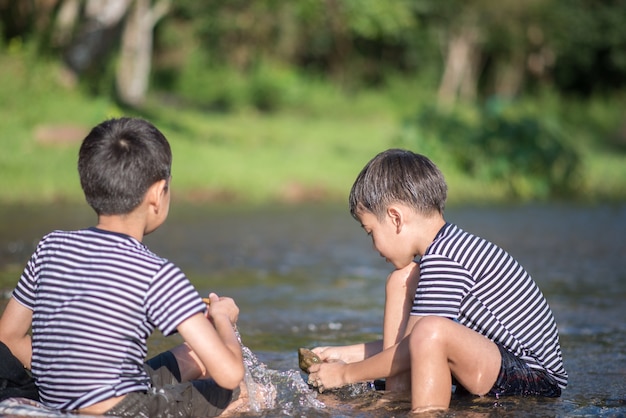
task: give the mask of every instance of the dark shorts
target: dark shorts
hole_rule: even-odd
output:
[[[108,416],[157,418],[182,417],[213,417],[218,415],[234,400],[239,397],[239,389],[229,390],[220,387],[212,379],[197,380],[181,383],[180,372],[175,357],[171,352],[167,351],[149,360],[144,366],[151,380],[152,388],[147,392],[133,392],[126,395],[123,400],[104,414]]]
[[[514,355],[504,348],[498,345],[502,358],[500,372],[494,385],[487,395],[498,398],[505,396],[525,396],[558,397],[561,395],[561,390],[554,378],[546,372],[541,370],[533,369],[527,365],[524,361]]]

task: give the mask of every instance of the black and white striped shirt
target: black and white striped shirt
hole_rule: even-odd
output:
[[[527,363],[530,367],[545,370],[554,377],[563,389],[567,384],[568,377],[564,368],[557,327],[548,303],[532,278],[514,258],[493,243],[468,233],[453,224],[446,223],[420,260],[420,277],[411,314],[421,316],[434,315],[450,318],[478,332],[504,347]]]
[[[149,379],[143,367],[147,351],[146,340],[156,327],[166,335],[172,334],[180,323],[197,312],[202,312],[206,309],[198,293],[180,269],[167,260],[159,257],[134,238],[97,229],[91,228],[77,231],[54,231],[43,238],[28,263],[13,293],[16,300],[33,311],[32,334],[32,370],[44,404],[57,409],[72,410],[135,391],[146,391],[149,387]]]

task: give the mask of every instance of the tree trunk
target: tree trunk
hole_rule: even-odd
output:
[[[130,6],[131,0],[88,0],[85,6],[84,15],[84,22],[67,49],[65,56],[66,62],[72,71],[77,75],[101,65],[101,61],[106,57],[115,43],[120,23]]]
[[[465,28],[450,37],[447,43],[445,66],[441,82],[438,91],[438,100],[440,104],[447,105],[454,104],[459,97],[463,99],[473,99],[476,93],[477,83],[478,54],[477,49],[478,30],[471,28]]]
[[[71,39],[72,32],[79,18],[80,6],[80,0],[63,0],[60,5],[55,24],[54,32],[52,36],[54,44],[59,45],[66,45]]]
[[[84,22],[76,35],[72,40],[65,54],[65,61],[73,72],[77,75],[87,71],[97,71],[115,43],[120,22],[128,9],[131,0],[88,0],[85,6]]]
[[[122,103],[135,107],[141,106],[144,102],[148,87],[151,68],[153,45],[153,29],[157,22],[168,12],[170,5],[170,0],[160,0],[152,6],[150,0],[135,0],[133,9],[127,19],[123,32],[120,59],[116,74],[116,85],[118,98]]]
[[[526,67],[525,66],[525,61],[526,55],[524,50],[515,50],[511,59],[506,61],[502,58],[501,61],[496,67],[497,70],[495,78],[495,92],[499,97],[511,98],[515,97],[519,92],[523,84]]]
[[[345,20],[345,16],[341,8],[341,4],[336,0],[325,0],[329,24],[329,28],[332,34],[332,38],[334,43],[332,51],[329,54],[329,69],[330,73],[334,79],[339,81],[343,86],[347,81],[345,64],[351,52],[352,47]]]

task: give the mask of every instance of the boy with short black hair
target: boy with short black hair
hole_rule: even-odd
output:
[[[172,155],[168,142],[161,132],[149,122],[135,118],[120,118],[105,121],[92,129],[80,147],[78,165],[81,184],[87,201],[99,217],[95,227],[74,231],[54,231],[43,238],[28,263],[0,320],[0,339],[34,376],[42,403],[47,406],[66,411],[114,416],[215,416],[221,413],[237,395],[244,373],[241,347],[234,328],[240,311],[232,299],[210,294],[208,308],[182,271],[173,263],[154,254],[142,242],[143,237],[157,229],[167,218],[169,208]],[[147,352],[146,340],[156,327],[167,336],[178,331],[186,342],[144,363]],[[32,324],[32,338],[28,333]]]
[[[514,395],[559,397],[569,378],[564,370],[556,323],[546,300],[531,277],[515,259],[493,243],[468,233],[443,219],[448,187],[439,169],[427,157],[405,150],[391,149],[379,154],[368,163],[357,177],[350,194],[350,211],[372,238],[375,249],[397,269],[391,274],[401,277],[392,293],[403,295],[407,289],[416,288],[410,313],[400,314],[399,328],[383,332],[395,335],[398,342],[392,345],[378,342],[339,347],[319,347],[313,350],[326,362],[310,367],[309,382],[323,389],[361,381],[401,376],[409,371],[413,412],[449,408],[453,383],[475,395],[502,396]]]

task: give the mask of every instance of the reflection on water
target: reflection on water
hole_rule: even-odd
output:
[[[250,416],[286,415],[332,417],[342,416],[385,417],[404,415],[410,407],[406,400],[388,398],[378,395],[339,399],[331,394],[314,396],[303,381],[297,366],[297,347],[358,342],[378,338],[381,332],[385,277],[390,268],[372,249],[367,237],[344,207],[285,207],[248,210],[244,208],[174,207],[166,224],[145,241],[156,252],[176,262],[185,270],[201,292],[215,291],[235,298],[241,310],[239,328],[244,344],[251,349],[257,379],[268,379],[274,383],[276,404],[267,403],[250,412]],[[564,205],[531,206],[487,208],[451,208],[445,217],[465,229],[498,243],[516,257],[531,273],[548,299],[557,320],[570,384],[560,399],[454,399],[450,411],[440,416],[540,415],[545,416],[623,416],[626,412],[626,263],[626,206],[573,207]],[[51,208],[0,208],[0,271],[20,269],[42,234],[53,228],[76,228],[91,225],[95,217],[87,210],[59,206]],[[151,351],[162,350],[176,343],[156,335],[151,342]]]

